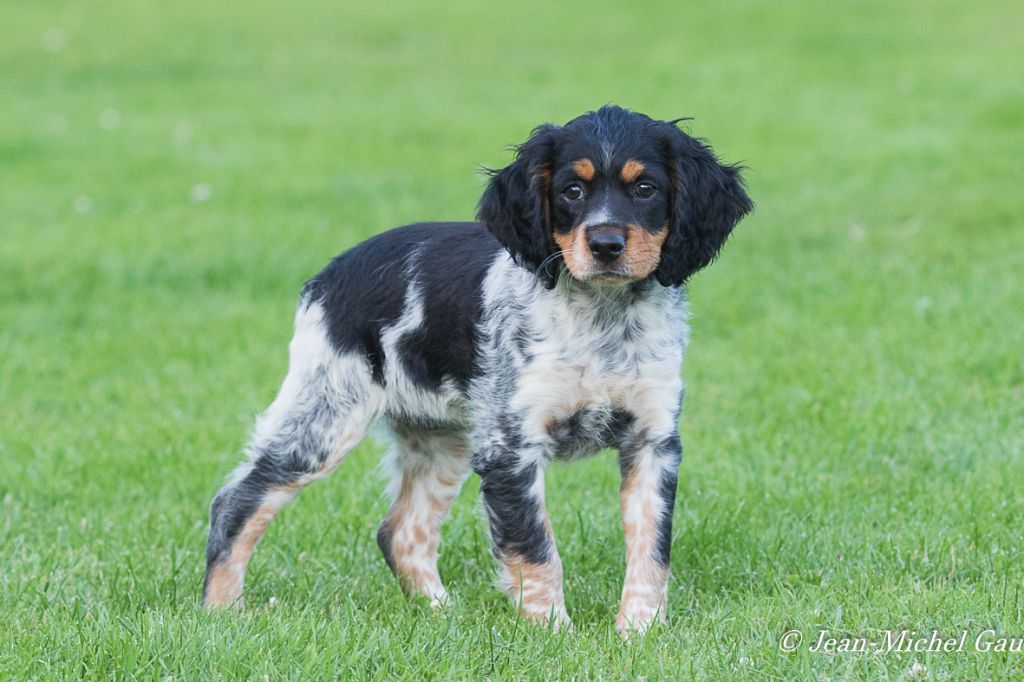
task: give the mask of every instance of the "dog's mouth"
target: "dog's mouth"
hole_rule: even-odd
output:
[[[592,289],[610,294],[623,289],[643,279],[634,273],[617,270],[602,271],[596,270],[583,275],[573,274],[569,278],[585,289]]]
[[[629,283],[637,280],[638,278],[634,273],[618,269],[608,269],[604,270],[600,270],[587,274],[583,281],[597,284],[608,285],[613,285]]]
[[[605,265],[594,261],[581,265],[578,261],[567,265],[568,273],[576,280],[582,283],[605,286],[614,286],[626,284],[640,280],[644,277],[630,268],[626,263],[613,263]]]

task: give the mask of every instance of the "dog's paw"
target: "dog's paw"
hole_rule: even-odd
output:
[[[644,635],[655,623],[666,623],[665,608],[635,607],[628,610],[620,610],[616,617],[616,632],[626,640]]]
[[[429,606],[433,609],[441,609],[450,606],[452,602],[448,593],[442,590],[442,591],[433,593],[429,595]]]
[[[536,607],[529,609],[522,609],[521,614],[523,618],[532,624],[541,627],[550,628],[554,631],[566,630],[571,632],[574,629],[572,623],[563,604],[552,605],[545,610]]]

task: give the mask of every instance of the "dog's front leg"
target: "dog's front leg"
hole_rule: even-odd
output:
[[[556,627],[568,625],[569,619],[565,608],[562,581],[562,564],[556,548],[544,501],[544,471],[547,463],[543,457],[525,458],[505,448],[493,447],[474,455],[474,468],[481,478],[481,495],[488,518],[496,556],[501,565],[500,586],[519,607],[526,618],[541,623],[551,623]]]
[[[668,607],[667,592],[672,521],[677,483],[677,472],[682,450],[678,434],[672,433],[659,439],[640,438],[624,446],[619,453],[622,478],[620,495],[626,546],[626,571],[620,609],[616,617],[617,630],[624,635],[634,632],[643,632],[656,620],[665,621]]]

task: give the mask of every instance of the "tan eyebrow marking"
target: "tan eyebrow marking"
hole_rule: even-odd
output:
[[[587,158],[581,158],[573,163],[572,167],[577,176],[586,181],[591,181],[596,173],[593,162]]]
[[[623,166],[620,173],[622,180],[627,183],[632,183],[642,174],[645,169],[644,164],[634,159],[629,159]]]

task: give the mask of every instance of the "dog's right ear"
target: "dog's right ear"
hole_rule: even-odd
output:
[[[735,226],[754,206],[745,191],[741,175],[742,166],[721,164],[709,146],[679,130],[673,123],[658,123],[664,142],[672,185],[672,206],[670,218],[669,234],[662,248],[661,259],[654,275],[663,286],[679,286],[693,274],[714,260]]]
[[[552,239],[548,198],[552,159],[554,155],[556,137],[559,127],[548,124],[535,129],[528,140],[517,147],[515,162],[500,170],[492,172],[492,177],[479,203],[477,217],[508,251],[517,263],[536,273],[548,288],[554,287],[561,264],[554,256],[558,251]]]

